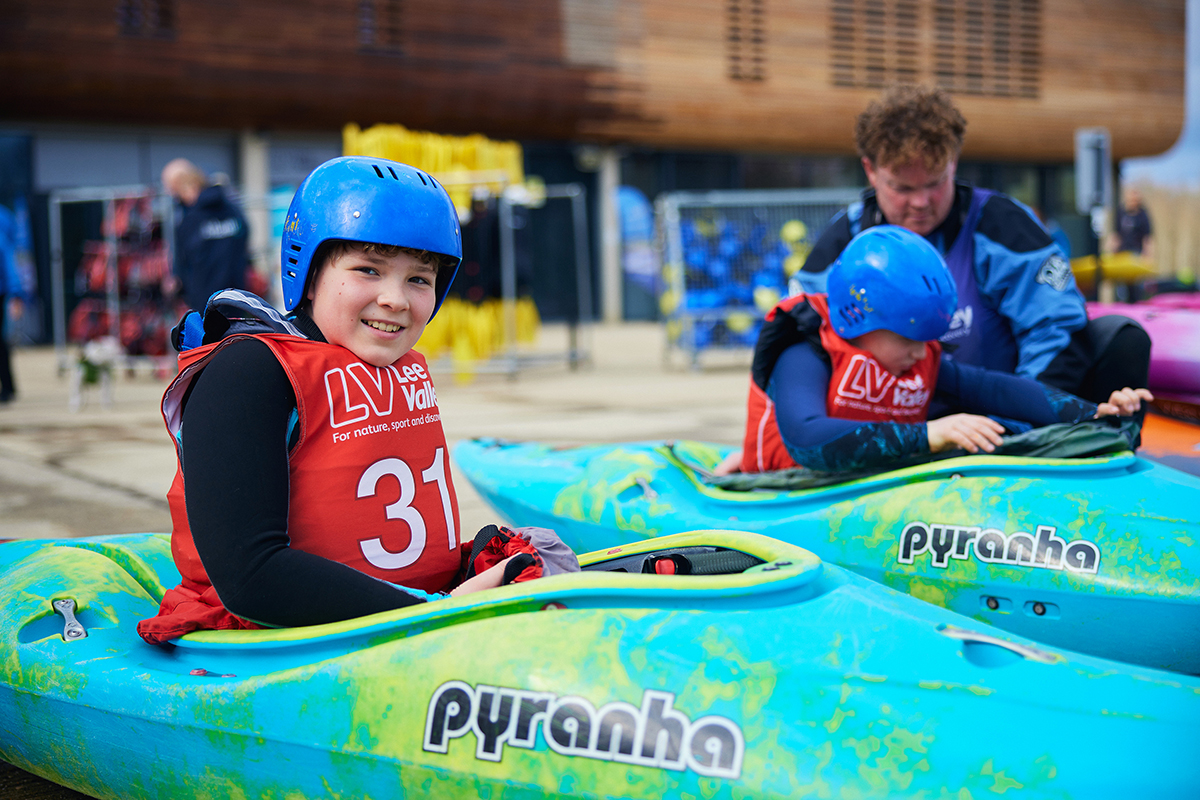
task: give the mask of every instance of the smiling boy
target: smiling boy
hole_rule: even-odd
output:
[[[283,240],[283,288],[287,318],[249,294],[233,291],[214,294],[202,319],[191,314],[180,328],[180,374],[163,396],[164,419],[178,443],[180,468],[168,497],[173,518],[172,551],[183,581],[164,596],[158,615],[138,625],[144,639],[158,644],[192,630],[310,625],[356,617],[418,603],[450,588],[462,567],[461,534],[445,439],[425,359],[412,349],[444,299],[462,256],[457,214],[443,187],[415,168],[381,159],[346,157],[322,164],[299,187],[288,213]],[[505,577],[507,559],[452,589],[455,595],[497,586]]]

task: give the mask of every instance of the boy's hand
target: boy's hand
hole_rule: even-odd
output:
[[[514,556],[510,556],[481,573],[465,581],[449,593],[452,598],[483,590],[499,587],[502,583],[505,569],[508,563]]]
[[[1003,426],[990,418],[978,415],[959,413],[926,422],[930,451],[934,453],[945,451],[957,446],[976,454],[980,449],[991,453],[1002,440]]]
[[[1127,387],[1114,391],[1107,402],[1098,404],[1096,418],[1115,415],[1124,416],[1129,416],[1140,410],[1142,401],[1150,401],[1154,399],[1150,391],[1144,388],[1134,389]]]

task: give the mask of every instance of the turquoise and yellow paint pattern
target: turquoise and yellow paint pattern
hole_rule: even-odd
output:
[[[133,626],[154,611],[163,587],[177,581],[166,537],[153,535],[0,544],[0,758],[100,798],[618,798],[918,797],[925,798],[1195,796],[1195,746],[1200,730],[1200,680],[1044,648],[878,585],[777,540],[746,533],[700,532],[616,547],[581,558],[584,564],[672,547],[718,546],[746,552],[764,562],[740,575],[670,576],[594,572],[566,575],[337,624],[301,629],[192,634],[165,648],[143,644]],[[69,642],[50,602],[73,598],[88,636]],[[520,734],[515,704],[504,710],[505,697],[529,701],[530,725]]]
[[[831,486],[793,491],[726,491],[707,484],[701,475],[727,454],[729,448],[697,442],[651,442],[559,448],[539,443],[461,442],[454,451],[458,465],[486,500],[512,523],[553,528],[576,550],[603,548],[689,530],[723,528],[758,532],[809,549],[827,562],[840,565],[900,591],[1016,633],[1069,649],[1192,674],[1200,673],[1200,549],[1200,479],[1129,454],[1074,460],[979,456],[942,461]]]

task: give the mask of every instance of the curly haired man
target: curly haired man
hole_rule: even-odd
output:
[[[861,199],[836,216],[819,239],[798,277],[806,292],[824,292],[827,271],[856,233],[876,225],[894,224],[924,236],[946,260],[957,286],[958,302],[949,331],[940,339],[955,360],[1035,379],[1098,403],[1117,389],[1147,384],[1150,339],[1135,321],[1117,315],[1088,321],[1083,297],[1077,289],[1066,257],[1029,208],[1005,195],[955,180],[967,122],[944,91],[921,86],[901,85],[890,88],[857,118],[855,140],[870,187]]]

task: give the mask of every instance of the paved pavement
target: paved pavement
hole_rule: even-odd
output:
[[[688,369],[677,352],[668,366],[661,326],[644,323],[590,327],[581,338],[592,363],[575,370],[551,357],[566,353],[566,331],[562,326],[545,325],[536,347],[523,352],[540,363],[522,368],[515,377],[483,372],[469,381],[458,380],[449,363],[433,365],[446,436],[451,445],[463,438],[486,436],[571,443],[670,438],[691,438],[736,444],[742,437],[749,352],[708,354],[702,371]],[[167,381],[144,372],[116,377],[111,407],[103,406],[97,389],[87,391],[80,411],[69,411],[69,376],[60,375],[53,348],[32,348],[14,352],[18,398],[0,409],[0,539],[68,537],[171,529],[165,495],[174,474],[175,456],[157,407]],[[454,472],[463,530],[472,532],[496,519],[464,478]]]

